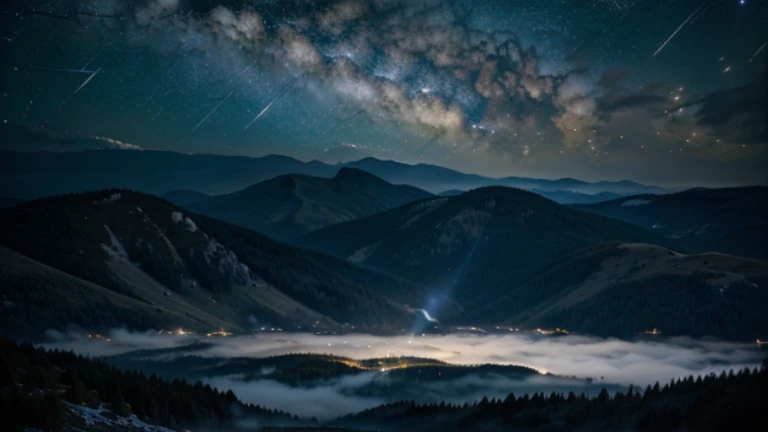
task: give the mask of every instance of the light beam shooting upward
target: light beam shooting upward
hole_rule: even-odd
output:
[[[267,112],[270,107],[278,100],[298,81],[301,76],[298,77],[292,82],[277,96],[268,104],[265,107],[245,128],[246,130],[263,115]]]
[[[224,99],[219,102],[214,109],[209,112],[195,127],[192,131],[194,132],[196,130],[216,111],[234,92],[234,90],[232,90]]]
[[[435,323],[438,323],[439,321],[431,316],[425,309],[418,309],[417,311],[421,312],[427,321]]]
[[[692,13],[668,38],[656,51],[653,55],[654,57],[661,52],[664,48],[674,37],[691,19],[698,14],[700,10],[704,7],[706,3],[704,3]]]

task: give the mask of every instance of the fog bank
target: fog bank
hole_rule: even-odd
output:
[[[293,353],[308,353],[331,354],[360,359],[394,356],[412,356],[436,359],[459,365],[471,365],[487,363],[528,366],[541,372],[567,376],[603,378],[608,381],[624,384],[644,385],[658,381],[663,382],[674,378],[758,366],[766,354],[751,344],[681,338],[630,341],[582,336],[538,337],[517,334],[503,335],[472,335],[464,334],[386,337],[357,334],[327,336],[302,333],[264,333],[246,336],[224,337],[200,337],[192,335],[181,336],[165,334],[128,332],[124,330],[113,330],[107,335],[111,342],[57,334],[58,341],[45,345],[49,348],[68,349],[93,356],[108,356],[141,349],[155,349],[185,346],[198,341],[212,344],[208,347],[195,351],[195,355],[210,357],[264,357]]]

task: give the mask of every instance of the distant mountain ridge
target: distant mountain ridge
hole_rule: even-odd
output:
[[[431,192],[436,193],[452,189],[467,190],[488,186],[506,186],[529,190],[534,189],[546,192],[557,191],[571,191],[586,194],[592,194],[607,192],[625,195],[641,193],[665,193],[669,190],[660,187],[644,185],[627,180],[617,181],[602,181],[592,183],[570,178],[565,178],[553,180],[518,177],[491,178],[473,174],[467,174],[436,165],[422,164],[411,165],[398,162],[381,160],[369,157],[353,162],[349,162],[343,165],[362,169],[394,183],[412,184]]]
[[[255,158],[240,156],[223,156],[204,154],[186,154],[162,151],[86,150],[78,152],[0,152],[0,196],[11,196],[26,199],[38,198],[55,194],[74,193],[107,188],[126,188],[157,195],[184,189],[210,194],[227,194],[281,175],[294,174],[329,178],[345,167],[361,169],[394,184],[408,184],[435,194],[452,189],[465,190],[494,185],[509,186],[546,192],[567,191],[584,194],[613,193],[623,195],[646,193],[667,193],[666,189],[628,181],[591,183],[573,179],[546,180],[509,177],[498,179],[463,173],[439,166],[423,164],[414,165],[368,158],[343,164],[331,165],[317,161],[304,162],[285,156],[273,155]]]
[[[279,176],[234,193],[210,197],[190,203],[185,206],[193,211],[230,222],[279,238],[295,237],[323,227],[364,217],[418,200],[431,197],[430,193],[408,185],[393,185],[367,172],[353,168],[341,168],[332,179],[293,174]]]
[[[754,258],[764,259],[768,258],[768,187],[755,186],[751,187],[715,189],[693,189],[666,195],[636,195],[596,204],[574,206],[580,210],[626,221],[668,238],[671,243],[692,252],[719,252]]]

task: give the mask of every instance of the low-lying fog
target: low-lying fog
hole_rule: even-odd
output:
[[[439,359],[453,364],[470,365],[489,363],[529,366],[543,373],[595,379],[592,386],[583,381],[564,380],[538,376],[521,381],[495,380],[479,377],[467,377],[450,382],[422,383],[415,398],[422,402],[445,401],[458,402],[476,400],[484,396],[503,397],[510,392],[520,394],[541,391],[582,392],[593,393],[601,388],[633,385],[644,387],[657,381],[663,384],[673,378],[759,366],[767,353],[750,344],[680,338],[630,341],[582,336],[538,337],[527,335],[440,335],[381,337],[361,334],[325,336],[291,333],[265,333],[247,336],[225,337],[184,336],[150,333],[135,333],[115,329],[107,335],[112,342],[54,334],[59,340],[45,347],[71,350],[93,356],[108,356],[140,349],[154,349],[184,346],[199,340],[213,344],[210,348],[193,352],[198,356],[227,358],[236,357],[265,357],[291,353],[310,353],[331,354],[360,359],[393,356],[412,356]],[[355,390],[376,380],[386,379],[386,374],[366,372],[356,376],[333,380],[313,388],[296,388],[270,380],[245,382],[229,377],[214,377],[209,382],[220,389],[231,389],[244,401],[292,412],[301,416],[325,419],[390,402],[382,398],[354,396]]]

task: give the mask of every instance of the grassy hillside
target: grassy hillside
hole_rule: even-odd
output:
[[[570,331],[607,336],[632,337],[655,328],[665,335],[710,336],[751,341],[757,338],[764,338],[768,324],[768,262],[717,254],[685,255],[659,246],[644,244],[607,244],[576,252],[522,286],[518,287],[467,315],[474,322],[498,322],[504,319],[509,326],[531,328],[563,328]]]
[[[123,190],[106,191],[42,199],[0,211],[0,244],[39,263],[45,264],[71,276],[148,305],[165,307],[211,324],[221,321],[234,330],[274,323],[281,325],[308,325],[319,321],[322,328],[348,323],[374,331],[389,331],[409,326],[410,318],[399,300],[422,296],[416,285],[366,271],[329,257],[280,244],[260,234],[219,221],[187,212],[160,198]],[[25,284],[18,281],[16,291],[31,290],[43,284],[39,271],[21,273],[29,281]],[[41,312],[54,309],[56,304],[39,302],[34,305]],[[205,321],[204,315],[211,315],[213,319]]]
[[[28,258],[4,247],[0,247],[0,273],[3,279],[2,294],[2,313],[0,317],[0,327],[5,335],[13,335],[20,338],[39,338],[42,332],[50,329],[64,331],[74,328],[92,329],[126,327],[139,329],[150,328],[174,328],[179,326],[197,332],[203,332],[218,328],[236,330],[240,327],[231,321],[210,315],[182,299],[168,299],[161,295],[164,300],[153,303],[139,298],[127,296],[68,274]]]
[[[465,307],[477,306],[525,282],[567,254],[582,248],[610,241],[639,241],[652,242],[660,239],[630,224],[573,210],[532,193],[513,188],[492,187],[474,190],[458,196],[433,198],[410,204],[363,219],[325,228],[298,239],[297,244],[323,251],[367,267],[371,267],[420,282],[447,292]]]

